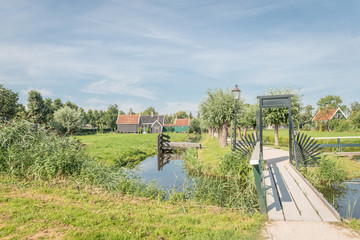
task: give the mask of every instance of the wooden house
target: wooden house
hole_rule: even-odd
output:
[[[343,119],[347,119],[346,115],[343,112],[340,108],[334,109],[333,109],[325,108],[327,109],[319,110],[312,120],[313,123],[323,122],[327,122],[332,120],[335,119],[339,120]]]
[[[165,117],[162,115],[158,115],[154,116],[153,113],[149,116],[133,115],[119,115],[117,121],[117,132],[124,133],[139,133],[137,132],[145,133],[149,128],[151,133],[162,133],[163,129],[164,121]],[[132,114],[132,112],[130,109],[130,114]]]
[[[175,119],[175,124],[164,124],[164,132],[176,132],[178,133],[183,132],[187,132],[190,127],[190,118],[185,118],[187,119]]]

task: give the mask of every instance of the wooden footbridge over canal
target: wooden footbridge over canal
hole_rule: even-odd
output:
[[[282,95],[278,96],[258,96],[260,109],[257,113],[256,122],[257,128],[256,137],[252,136],[248,136],[236,142],[234,152],[238,154],[250,156],[250,163],[253,168],[261,213],[267,213],[269,220],[292,221],[339,222],[341,219],[339,214],[326,200],[303,176],[298,170],[301,167],[316,165],[320,157],[320,145],[312,138],[303,134],[295,134],[291,113],[291,99],[292,95]],[[289,151],[265,147],[263,145],[262,127],[262,108],[281,108],[288,108],[289,112]]]

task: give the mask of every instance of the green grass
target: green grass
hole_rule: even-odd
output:
[[[205,173],[210,174],[216,174],[215,170],[220,163],[222,158],[223,158],[226,153],[230,153],[231,151],[230,145],[226,147],[221,147],[217,141],[216,137],[212,139],[208,134],[204,134],[201,142],[202,146],[206,146],[207,147],[199,150],[198,151],[198,159],[199,161],[203,166]]]
[[[86,186],[80,187],[70,181],[64,181],[54,180],[50,182],[42,181],[28,181],[5,175],[0,175],[0,238],[15,239],[23,239],[27,238],[34,239],[42,238],[71,239],[261,239],[261,229],[265,219],[259,213],[249,217],[236,210],[209,206],[203,206],[190,202],[182,203],[160,202],[143,198],[137,198],[120,194],[110,194],[98,188]]]
[[[136,162],[144,160],[148,157],[155,155],[157,151],[157,134],[120,134],[109,133],[105,134],[98,134],[92,135],[76,136],[76,138],[86,145],[87,150],[92,156],[96,157],[99,161],[110,164],[119,163],[123,163],[123,165],[129,162]],[[174,142],[182,142],[189,139],[189,135],[181,133],[170,133],[170,140]]]
[[[317,137],[337,137],[356,136],[360,136],[360,132],[330,132],[308,131],[301,131],[298,133],[303,133],[308,136],[316,138]],[[280,147],[284,147],[288,146],[289,138],[289,134],[288,129],[279,129],[279,141]],[[274,130],[264,130],[263,133],[264,141],[265,145],[274,147]],[[337,144],[337,139],[320,139],[316,140],[319,144]],[[348,143],[353,144],[360,144],[360,138],[357,139],[341,139],[340,142],[342,144]],[[341,150],[347,152],[360,152],[360,147],[346,147]],[[324,148],[323,150],[327,152],[332,152],[339,150],[336,148]]]

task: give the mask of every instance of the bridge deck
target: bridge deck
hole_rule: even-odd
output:
[[[340,221],[340,216],[336,211],[309,182],[307,182],[304,178],[289,162],[288,152],[283,150],[264,147],[264,161],[267,163],[266,168],[263,173],[265,186],[268,212],[268,216],[270,220],[301,221],[317,221],[336,222]]]

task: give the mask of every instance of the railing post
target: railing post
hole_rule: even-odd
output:
[[[340,138],[337,139],[338,145],[338,149],[340,153],[341,151],[341,149]]]
[[[267,212],[266,199],[265,194],[265,190],[263,185],[262,176],[262,156],[260,146],[260,142],[257,142],[253,153],[250,160],[250,165],[252,165],[254,174],[255,181],[257,192],[259,203],[261,213],[266,214]]]

